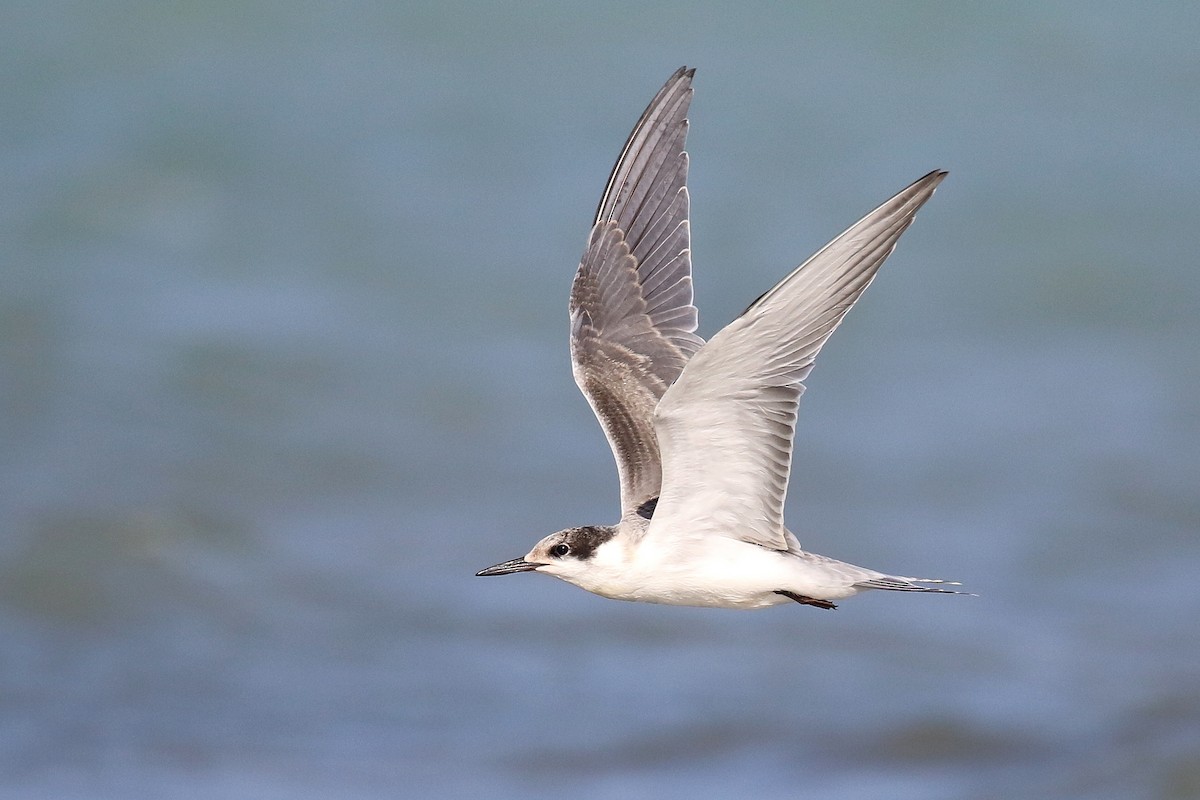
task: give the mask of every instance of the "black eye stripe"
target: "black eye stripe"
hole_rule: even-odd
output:
[[[587,526],[564,531],[564,537],[570,544],[560,543],[550,549],[550,554],[559,558],[558,547],[567,547],[563,555],[569,554],[571,558],[581,561],[585,561],[593,557],[597,548],[616,534],[616,527],[600,526]]]

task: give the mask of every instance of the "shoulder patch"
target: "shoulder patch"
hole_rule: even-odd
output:
[[[659,497],[653,497],[643,503],[638,507],[637,512],[638,515],[645,519],[652,519]]]

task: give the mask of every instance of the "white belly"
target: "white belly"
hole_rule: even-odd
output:
[[[588,574],[571,581],[591,592],[614,599],[679,605],[755,609],[791,601],[777,592],[782,589],[795,590],[795,569],[803,563],[793,556],[731,539],[710,541],[703,549],[668,552],[657,550],[647,541],[634,552],[600,554]]]

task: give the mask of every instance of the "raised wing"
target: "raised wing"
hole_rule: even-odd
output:
[[[615,165],[599,205],[586,250],[574,280],[570,297],[571,347],[574,377],[602,425],[616,458],[621,487],[622,517],[634,515],[642,504],[658,495],[661,481],[659,448],[652,421],[655,406],[703,340],[696,336],[697,310],[693,304],[686,180],[688,161],[684,146],[694,70],[681,68],[662,87],[640,118]]]
[[[655,423],[663,459],[663,488],[647,536],[665,535],[660,530],[691,538],[712,535],[732,537],[783,551],[797,546],[783,524],[783,513],[799,397],[819,350],[872,279],[920,208],[947,174],[938,170],[915,182],[832,241],[763,296],[699,350],[656,408]]]

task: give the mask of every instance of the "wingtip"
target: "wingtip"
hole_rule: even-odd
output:
[[[690,89],[690,84],[694,77],[697,68],[684,65],[675,70],[665,84],[670,85],[682,81],[688,83]]]
[[[930,172],[918,180],[916,184],[931,184],[935,187],[941,183],[949,174],[947,170],[939,169],[935,169]]]
[[[935,169],[915,181],[896,194],[889,202],[898,202],[902,204],[917,201],[917,208],[924,204],[934,193],[948,174],[946,170]]]

